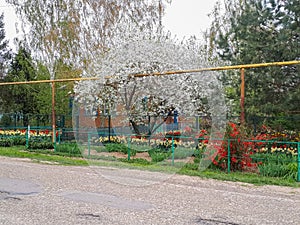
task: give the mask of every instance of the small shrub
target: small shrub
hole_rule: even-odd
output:
[[[251,156],[253,152],[252,151],[252,147],[253,143],[244,141],[243,140],[247,139],[247,133],[245,128],[237,125],[233,123],[229,123],[227,127],[225,136],[223,142],[221,146],[216,146],[217,149],[215,153],[212,157],[212,162],[216,167],[226,171],[228,164],[227,165],[228,157],[228,140],[230,140],[230,166],[231,170],[236,171],[246,171],[251,168],[253,169],[257,167],[257,164],[252,162]]]

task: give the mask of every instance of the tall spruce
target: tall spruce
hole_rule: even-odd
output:
[[[1,87],[1,95],[3,103],[3,108],[5,112],[10,113],[20,113],[24,115],[23,123],[24,127],[28,125],[28,117],[25,115],[33,114],[38,112],[36,97],[39,91],[32,85],[10,85]],[[29,81],[36,80],[36,71],[30,53],[22,47],[20,47],[17,54],[13,58],[9,69],[7,74],[2,81],[7,82]]]
[[[288,0],[284,1],[276,0],[225,0],[225,13],[220,17],[220,6],[212,15],[214,20],[210,29],[207,33],[208,38],[210,42],[211,51],[221,59],[233,65],[296,60],[300,60],[300,5],[298,0]],[[263,115],[280,115],[300,111],[299,91],[300,87],[300,66],[289,66],[287,67],[275,67],[246,70],[246,97],[245,102],[248,115],[254,114]],[[225,82],[229,87],[231,97],[235,98],[236,106],[239,100],[240,88],[239,72],[228,72],[224,77]]]

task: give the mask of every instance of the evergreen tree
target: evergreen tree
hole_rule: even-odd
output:
[[[300,60],[300,5],[298,0],[288,0],[284,1],[276,0],[225,0],[225,14],[220,17],[220,8],[213,13],[214,19],[212,26],[207,35],[210,42],[210,47],[215,49],[214,54],[218,55],[221,59],[233,65],[296,60]],[[274,67],[246,70],[246,110],[247,114],[274,115],[285,114],[291,111],[300,111],[299,106],[300,105],[299,98],[296,97],[299,92],[300,80],[299,66],[290,66],[286,67]],[[232,96],[235,96],[236,104],[239,99],[240,89],[239,73],[226,73],[224,80],[231,88],[229,89]]]
[[[3,103],[3,108],[5,112],[10,113],[14,113],[18,112],[24,115],[33,114],[38,112],[36,97],[39,91],[32,85],[10,85],[1,87],[1,95]],[[32,60],[29,52],[22,47],[20,47],[17,54],[14,57],[9,68],[8,73],[4,78],[3,81],[6,82],[29,81],[36,80],[36,71]],[[28,117],[24,116],[23,125],[26,126],[28,125]]]

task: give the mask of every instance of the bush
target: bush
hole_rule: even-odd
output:
[[[247,139],[247,133],[245,128],[237,125],[233,123],[229,123],[227,127],[226,133],[223,142],[221,146],[216,146],[217,150],[215,152],[211,157],[212,162],[216,167],[221,169],[226,170],[228,166],[227,162],[228,160],[228,140],[230,140],[230,166],[231,170],[236,171],[243,171],[248,170],[252,167],[257,167],[257,164],[252,162],[251,153],[252,155],[253,143],[249,142],[242,141]]]

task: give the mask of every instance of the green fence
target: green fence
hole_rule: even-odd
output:
[[[143,138],[132,135],[117,134],[111,135],[107,133],[97,133],[86,131],[75,132],[71,131],[59,132],[60,136],[58,138],[60,144],[71,142],[64,137],[73,137],[78,136],[76,140],[81,147],[85,148],[84,157],[92,159],[97,159],[97,153],[102,152],[121,152],[126,155],[127,160],[137,157],[137,153],[147,153],[152,162],[157,162],[164,159],[170,163],[167,165],[178,166],[182,166],[181,159],[193,157],[195,163],[206,158],[205,151],[206,146],[205,144],[209,140],[189,137],[169,135],[158,137]],[[260,174],[267,176],[282,177],[292,177],[300,182],[300,158],[299,154],[300,148],[300,142],[292,142],[273,140],[239,140],[240,144],[249,143],[256,150],[249,151],[248,155],[237,154],[235,148],[231,144],[239,141],[235,139],[229,139],[227,140],[216,140],[223,148],[224,155],[222,159],[222,164],[228,173],[237,169],[236,165],[240,162],[251,160],[251,165],[254,165],[255,169],[259,170]],[[212,155],[215,154],[215,157],[219,157],[216,149],[214,152],[208,152]],[[210,139],[210,143],[215,141]]]
[[[56,137],[56,143],[52,143],[52,135],[49,127],[22,127],[22,129],[12,130],[6,129],[0,129],[0,146],[7,147],[14,145],[24,145],[29,150],[42,149],[71,156],[77,156],[89,159],[116,160],[121,156],[125,160],[139,159],[153,163],[160,163],[167,166],[182,167],[185,163],[197,170],[200,161],[211,158],[218,159],[217,163],[211,163],[210,168],[218,167],[229,173],[236,170],[245,163],[249,163],[249,165],[255,165],[252,169],[246,165],[244,171],[249,172],[258,172],[262,175],[267,176],[293,178],[300,182],[300,142],[292,142],[273,140],[238,140],[234,139],[222,140],[209,140],[202,138],[195,138],[190,136],[166,135],[146,137],[138,137],[131,135],[103,133],[86,130],[57,129]],[[251,146],[249,152],[243,153],[238,152],[239,145]],[[213,143],[218,144],[220,150],[207,151],[207,147]],[[107,153],[119,153],[112,156]]]

